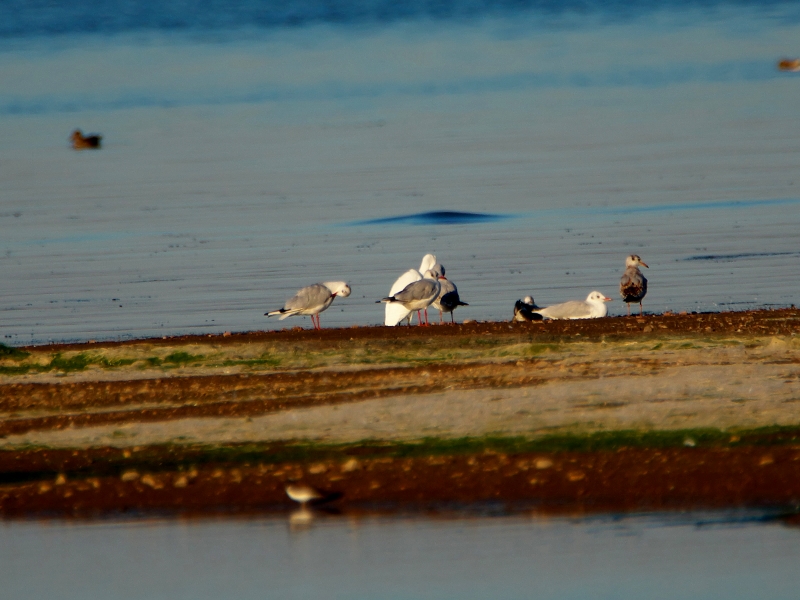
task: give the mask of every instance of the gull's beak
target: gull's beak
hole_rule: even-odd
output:
[[[649,268],[649,266],[647,264],[640,260],[639,263],[640,265],[646,267],[644,268]]]
[[[612,301],[612,298],[606,297],[605,296],[604,301],[608,302]]]

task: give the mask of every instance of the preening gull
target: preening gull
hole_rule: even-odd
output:
[[[276,316],[281,320],[293,315],[310,315],[314,329],[321,329],[319,318],[319,313],[327,309],[337,296],[346,297],[351,294],[351,289],[345,281],[317,283],[303,288],[287,301],[281,309],[265,313],[267,317]]]
[[[532,311],[548,319],[585,319],[605,317],[607,314],[607,308],[605,303],[612,300],[598,291],[592,291],[584,302],[575,300]]]
[[[642,266],[649,268],[641,259],[638,255],[631,255],[626,258],[626,269],[620,280],[620,294],[628,309],[628,316],[630,316],[630,303],[634,303],[638,302],[640,305],[640,315],[643,315],[642,301],[647,292],[647,280],[641,272],[638,267]]]
[[[427,308],[437,299],[440,289],[440,283],[437,278],[438,274],[431,270],[427,270],[422,279],[410,283],[400,291],[388,297],[384,298],[376,302],[396,303],[400,304],[409,312],[423,310],[425,311],[425,324],[428,325]]]
[[[393,296],[402,290],[412,282],[421,280],[426,271],[432,269],[437,262],[436,256],[432,254],[426,254],[422,259],[419,270],[413,269],[408,270],[396,280],[390,289],[389,296]],[[385,310],[385,326],[395,326],[404,319],[410,319],[412,311],[408,310],[401,303],[387,303]]]
[[[534,311],[540,308],[535,304],[534,299],[530,296],[526,296],[521,300],[516,300],[514,308],[514,314],[513,321],[522,322],[528,322],[536,320],[543,320],[543,316],[533,311]]]
[[[440,311],[440,324],[443,320],[443,313],[448,312],[451,314],[451,323],[454,323],[453,311],[459,306],[468,306],[468,303],[462,302],[460,298],[456,285],[446,278],[444,272],[444,267],[440,265],[435,265],[434,270],[438,276],[438,280],[440,284],[440,290],[438,296],[431,305]]]

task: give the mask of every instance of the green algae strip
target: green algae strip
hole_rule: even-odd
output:
[[[63,377],[78,373],[89,372],[101,376],[105,372],[117,374],[151,372],[157,375],[178,371],[183,375],[200,374],[263,373],[292,371],[301,369],[350,368],[385,366],[422,366],[433,363],[461,364],[482,361],[510,362],[516,360],[575,358],[599,352],[628,354],[632,352],[661,354],[708,349],[740,347],[750,349],[765,347],[779,338],[792,349],[800,349],[800,339],[768,337],[712,338],[689,335],[666,335],[657,340],[602,340],[588,341],[571,338],[549,343],[538,342],[524,335],[490,337],[468,336],[463,338],[401,339],[373,341],[341,342],[321,349],[307,342],[289,343],[263,342],[219,345],[212,342],[154,346],[145,342],[117,347],[82,350],[52,351],[45,347],[22,350],[0,345],[0,381],[17,376],[42,377],[55,374]]]

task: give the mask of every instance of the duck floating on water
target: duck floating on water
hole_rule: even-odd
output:
[[[71,136],[72,147],[76,150],[93,149],[99,149],[101,145],[102,136],[96,134],[92,134],[88,136],[83,135],[80,129],[76,129]]]

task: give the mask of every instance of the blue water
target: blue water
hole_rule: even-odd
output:
[[[384,26],[407,20],[463,21],[494,17],[516,18],[521,14],[530,14],[552,25],[558,23],[554,18],[600,16],[606,20],[616,21],[649,16],[664,10],[698,10],[709,17],[727,6],[756,8],[759,12],[776,17],[797,17],[800,13],[796,3],[777,0],[622,0],[604,2],[595,0],[316,0],[235,0],[196,2],[181,0],[139,0],[131,1],[97,0],[31,2],[27,0],[6,0],[0,7],[0,37],[15,38],[77,34],[116,34],[134,31],[176,31],[215,32],[248,28],[268,29],[307,26],[322,23],[350,26],[367,25]]]
[[[595,288],[614,298],[626,254],[637,253],[650,267],[645,311],[714,311],[796,304],[798,296],[800,119],[796,118],[800,76],[776,70],[777,59],[800,54],[797,2],[308,2],[7,2],[0,4],[0,223],[0,340],[12,344],[268,329],[310,324],[307,318],[276,322],[262,317],[303,286],[323,280],[348,280],[354,292],[322,314],[323,327],[382,323],[380,304],[395,278],[433,251],[470,305],[457,310],[457,319],[495,320],[511,318],[514,301],[530,293],[540,305],[584,297]],[[69,149],[68,136],[76,128],[103,135],[103,149],[78,153]],[[626,313],[618,300],[609,306],[612,316]]]
[[[549,518],[533,515],[493,517],[326,517],[298,527],[281,518],[210,520],[99,522],[8,522],[0,524],[0,576],[6,596],[17,600],[56,597],[66,600],[100,597],[110,600],[142,598],[159,599],[251,598],[410,599],[612,599],[795,599],[800,579],[796,567],[800,537],[798,530],[751,514],[689,514],[617,517]]]

